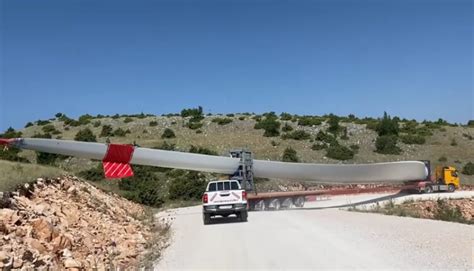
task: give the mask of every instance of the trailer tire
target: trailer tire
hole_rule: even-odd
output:
[[[454,192],[456,188],[455,187],[453,184],[449,184],[448,187],[448,192],[452,193],[453,192]]]
[[[203,213],[203,224],[206,225],[210,224],[211,220],[211,218],[210,214]]]
[[[279,210],[281,206],[281,203],[279,199],[273,199],[272,201],[271,199],[270,206],[275,210]]]
[[[258,211],[265,211],[266,207],[266,202],[263,200],[259,200],[258,202],[253,205],[253,210]]]
[[[304,206],[305,201],[305,197],[297,197],[294,202],[295,207],[299,207],[300,208]]]
[[[426,185],[424,191],[426,193],[432,193],[433,191],[433,189],[431,185]]]

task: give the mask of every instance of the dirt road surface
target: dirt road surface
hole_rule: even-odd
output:
[[[339,196],[315,202],[307,202],[304,209],[299,209],[259,212],[251,212],[247,223],[238,222],[235,218],[219,218],[212,225],[203,226],[200,206],[170,210],[159,215],[176,217],[172,225],[173,235],[170,246],[164,253],[162,258],[155,266],[157,270],[286,270],[303,269],[307,270],[356,268],[363,269],[406,269],[471,269],[474,265],[474,247],[473,234],[474,226],[448,222],[345,211],[339,208],[344,205],[383,199],[391,195],[385,194],[372,195]]]

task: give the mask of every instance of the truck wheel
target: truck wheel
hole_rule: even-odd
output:
[[[279,210],[281,206],[281,203],[279,199],[274,199],[270,202],[270,206],[275,210]]]
[[[294,204],[296,207],[300,207],[300,208],[304,206],[305,201],[305,197],[299,197],[295,200]]]
[[[222,217],[227,218],[229,215],[230,214],[223,214]]]
[[[248,212],[247,211],[243,211],[241,212],[240,212],[239,216],[241,221],[243,222],[247,222],[248,214]]]
[[[449,184],[448,187],[448,192],[452,192],[451,193],[455,191],[455,186],[453,184]]]
[[[424,191],[426,193],[432,193],[433,191],[432,186],[430,185],[426,185]]]
[[[211,217],[210,219],[210,214],[203,213],[203,223],[204,225],[208,225],[210,223]]]

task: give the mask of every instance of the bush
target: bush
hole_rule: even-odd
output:
[[[357,153],[360,148],[358,145],[354,144],[353,144],[349,146],[351,150],[355,151],[353,152],[356,153]]]
[[[219,154],[216,151],[208,149],[208,148],[203,147],[199,147],[192,145],[191,146],[189,152],[191,153],[195,153],[208,155],[212,155],[216,156]]]
[[[266,118],[256,123],[254,127],[256,129],[262,129],[265,131],[264,134],[265,137],[272,137],[279,136],[280,134],[279,130],[281,125],[279,121],[277,121],[276,117],[269,115],[271,116],[264,117]]]
[[[316,143],[312,145],[311,149],[315,151],[325,149],[327,147],[326,144],[318,143]]]
[[[202,173],[191,171],[185,173],[182,170],[179,172],[183,172],[180,176],[171,181],[169,187],[169,198],[172,200],[199,200],[205,190],[206,184],[207,184],[204,177]]]
[[[244,116],[240,116],[238,119],[242,121],[246,119]]]
[[[341,128],[339,124],[339,119],[338,117],[334,115],[330,115],[328,122],[329,126],[328,128],[328,132],[332,133],[333,135],[337,135],[339,132]]]
[[[470,120],[467,122],[467,126],[472,127],[474,127],[474,120]]]
[[[290,147],[287,147],[284,151],[282,158],[282,161],[287,162],[299,162],[299,158],[298,158],[296,150]]]
[[[282,139],[288,139],[301,140],[305,140],[310,139],[311,135],[308,133],[302,130],[298,130],[282,135]]]
[[[30,127],[34,125],[32,122],[28,122],[25,126],[25,128],[26,128]]]
[[[235,115],[231,113],[230,114],[226,114],[227,117],[234,117]]]
[[[168,128],[166,128],[161,136],[162,140],[163,139],[175,138],[176,136],[173,130]]]
[[[101,132],[99,136],[100,137],[108,137],[113,136],[113,130],[111,126],[109,125],[103,125],[102,128]]]
[[[424,137],[419,135],[414,135],[411,134],[407,135],[402,135],[400,138],[403,143],[408,144],[416,144],[421,145],[425,143],[426,141]]]
[[[384,136],[379,136],[376,140],[375,144],[376,148],[376,152],[383,154],[399,154],[401,153],[401,149],[397,146],[397,142],[398,140],[396,136],[392,135],[382,135]]]
[[[39,126],[43,126],[51,123],[50,122],[49,120],[39,120],[35,123]]]
[[[96,121],[93,123],[93,127],[97,128],[97,127],[101,126],[101,121]]]
[[[42,127],[43,132],[48,133],[50,133],[57,130],[56,129],[54,126],[55,125],[49,124]]]
[[[203,124],[199,122],[190,122],[192,121],[188,122],[186,126],[190,129],[195,130],[202,128]]]
[[[280,114],[280,119],[284,121],[288,121],[292,120],[293,116],[291,114],[284,112]]]
[[[10,127],[2,134],[0,134],[0,138],[18,138],[22,136],[22,132],[18,131],[17,131],[11,127]]]
[[[99,165],[95,167],[90,169],[81,171],[78,173],[79,177],[83,178],[90,181],[95,181],[95,182],[103,180],[105,178],[103,168],[101,164],[97,164]]]
[[[282,131],[285,132],[289,132],[293,130],[293,127],[291,126],[292,125],[286,124],[282,127]]]
[[[212,119],[213,124],[214,123],[217,123],[219,125],[225,125],[233,122],[233,120],[229,118],[216,118]]]
[[[318,117],[310,116],[302,116],[298,118],[298,125],[305,126],[317,126],[321,124],[322,124],[322,119]]]
[[[149,124],[150,127],[153,127],[158,125],[158,122],[156,121],[150,121]]]
[[[123,128],[118,128],[113,132],[113,136],[120,137],[124,137],[128,134],[132,132],[129,129],[125,130],[121,129]]]
[[[467,222],[463,215],[459,206],[452,207],[447,204],[446,201],[447,200],[439,199],[437,201],[437,207],[436,211],[434,215],[434,218],[439,220],[448,221],[454,222],[465,223]]]
[[[462,173],[466,175],[474,175],[474,163],[470,162],[469,162],[465,164],[463,168]]]
[[[85,128],[85,129],[80,130],[75,136],[74,140],[78,141],[91,142],[97,142],[96,137],[93,133],[89,128]]]
[[[200,106],[198,106],[198,108],[183,109],[181,112],[181,117],[195,117],[197,118],[202,117],[203,113],[203,108]]]
[[[94,117],[88,114],[84,114],[86,115],[83,115],[78,118],[77,125],[74,126],[86,125],[90,123],[93,118]]]
[[[451,144],[449,145],[453,146],[457,146],[458,145],[456,140],[453,138],[452,137]]]
[[[129,123],[134,121],[134,119],[130,117],[126,117],[124,120],[124,123]]]
[[[155,207],[160,207],[164,202],[163,192],[162,189],[165,180],[160,179],[155,172],[160,170],[157,168],[145,166],[134,166],[134,177],[130,178],[122,179],[119,184],[120,189],[126,190],[125,197],[133,201],[150,206]]]
[[[336,145],[338,144],[337,139],[333,136],[324,132],[321,129],[316,136],[315,140],[320,141],[327,143],[328,144]]]
[[[342,145],[330,145],[327,149],[326,156],[333,159],[340,160],[348,160],[353,158],[354,156],[354,151]]]
[[[399,127],[397,119],[392,119],[385,111],[382,119],[379,123],[376,129],[376,132],[377,130],[379,136],[389,135],[393,135],[397,136],[399,132]]]
[[[165,150],[174,151],[176,149],[176,145],[174,144],[169,143],[165,141],[159,145],[155,147],[154,148],[154,149],[158,149]]]
[[[447,160],[448,160],[446,156],[442,156],[437,160],[440,162],[447,162]]]

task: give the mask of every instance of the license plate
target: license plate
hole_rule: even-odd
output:
[[[232,207],[232,205],[223,205],[225,206],[220,206],[219,209],[231,209]]]

